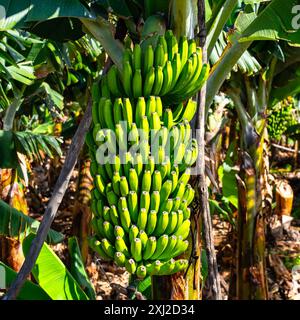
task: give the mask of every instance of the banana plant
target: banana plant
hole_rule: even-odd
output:
[[[39,257],[32,272],[33,277],[37,284],[27,280],[24,286],[17,297],[18,300],[95,300],[96,297],[94,289],[88,278],[81,259],[80,250],[76,238],[69,238],[69,251],[71,259],[71,271],[69,271],[63,263],[50,247],[46,243],[44,244]],[[16,272],[0,261],[0,265],[2,272],[0,277],[4,277],[5,287],[4,289],[8,289],[16,277]],[[34,234],[30,234],[23,240],[23,249],[26,255],[29,250],[31,243],[34,238]]]
[[[67,6],[62,6],[63,10],[56,10],[57,2],[43,1],[43,11],[38,1],[34,2],[34,6],[28,8],[28,3],[24,2],[23,7],[29,10],[18,20],[6,20],[16,26],[29,29],[37,21],[54,21],[58,18],[78,19],[83,26],[85,30],[99,40],[119,71],[123,71],[122,57],[125,50],[125,43],[121,43],[128,32],[135,42],[139,42],[143,36],[142,26],[139,22],[142,16],[145,20],[144,28],[149,28],[144,34],[144,41],[148,41],[150,36],[157,35],[172,23],[172,27],[179,34],[185,32],[190,37],[196,28],[197,19],[195,19],[196,1],[191,1],[165,1],[160,5],[153,1],[128,1],[121,6],[116,6],[114,1],[88,3],[84,7],[80,1],[74,1],[71,8],[67,10]],[[295,0],[287,0],[283,8],[279,0],[274,0],[269,3],[257,3],[244,6],[248,2],[229,0],[227,1],[206,1],[207,6],[208,46],[209,52],[219,51],[218,55],[212,56],[213,65],[207,85],[207,110],[212,103],[214,98],[225,82],[236,65],[248,72],[253,67],[259,68],[255,60],[250,57],[247,51],[256,41],[267,40],[277,40],[281,39],[293,43],[299,43],[299,29],[289,33],[293,5],[297,4]],[[237,8],[240,8],[235,29],[226,29],[227,22],[235,21]],[[241,122],[245,124],[248,118],[245,113],[239,112]],[[108,9],[116,16],[114,21],[108,20]],[[10,6],[7,11],[8,17],[16,16]],[[159,29],[153,27],[154,22],[150,23],[151,19],[155,14],[156,18],[151,21],[156,21],[156,25]],[[187,21],[194,21],[196,25],[186,24]],[[274,11],[277,17],[273,21]],[[171,11],[171,17],[166,13]],[[7,22],[6,27],[12,27]],[[227,34],[224,40],[224,30]],[[192,288],[195,283],[190,283]],[[56,14],[50,16],[50,12]]]

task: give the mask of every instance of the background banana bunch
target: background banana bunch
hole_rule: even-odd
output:
[[[189,40],[185,37],[180,37],[179,43],[170,29],[164,36],[160,36],[145,48],[139,44],[136,44],[133,49],[127,48],[124,55],[123,62],[123,73],[119,72],[116,66],[113,66],[108,73],[103,79],[101,85],[101,89],[102,97],[113,98],[125,96],[136,99],[142,96],[146,98],[150,96],[161,96],[164,104],[175,105],[192,97],[202,86],[208,77],[209,69],[209,65],[202,63],[202,49],[197,46],[195,40]]]
[[[199,89],[200,77],[204,68],[207,74],[208,66],[202,68],[201,52],[197,49],[194,42],[188,43],[183,37],[178,44],[171,32],[167,32],[166,37],[160,37],[155,51],[150,45],[143,55],[140,45],[135,45],[133,52],[127,50],[124,55],[124,74],[120,75],[114,65],[101,82],[101,88],[96,84],[93,89],[93,126],[86,138],[92,160],[91,169],[95,187],[92,193],[92,209],[94,216],[92,224],[95,235],[90,241],[90,247],[104,259],[113,260],[120,266],[124,266],[130,273],[142,278],[148,275],[169,275],[185,269],[189,261],[182,259],[174,260],[187,250],[189,244],[187,240],[190,230],[190,205],[193,201],[195,192],[188,183],[191,175],[191,168],[198,158],[197,140],[192,138],[190,123],[196,112],[196,103],[191,99],[187,101],[190,86]],[[161,97],[162,93],[166,99],[177,99],[182,91],[185,87],[184,97],[171,109]],[[184,70],[186,65],[194,66],[190,73],[188,82]],[[162,81],[156,86],[156,74],[159,69],[162,73]],[[148,73],[154,71],[153,84],[150,90]],[[201,75],[201,83],[205,82],[206,76]],[[164,86],[164,79],[168,79],[168,84]],[[175,62],[181,62],[173,69]]]

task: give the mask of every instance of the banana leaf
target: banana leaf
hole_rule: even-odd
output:
[[[34,267],[32,271],[33,276],[41,288],[49,295],[51,299],[56,300],[88,300],[87,296],[63,263],[50,247],[45,243],[44,244]],[[31,244],[35,236],[31,233],[23,242],[23,249],[25,256],[28,254]]]
[[[50,298],[44,290],[37,285],[32,282],[27,280],[24,284],[24,285],[21,289],[17,297],[17,300],[51,300]],[[17,272],[16,272],[12,269],[0,261],[0,289],[3,289],[4,287],[2,287],[2,281],[4,285],[5,285],[5,289],[9,288],[15,279],[17,275]]]
[[[40,223],[37,221],[10,206],[4,201],[0,200],[0,235],[13,238],[17,238],[22,241],[25,237],[31,233],[35,233]],[[60,242],[63,240],[64,236],[60,233],[53,230],[50,230],[47,237],[47,242],[51,244],[55,244]]]
[[[71,273],[76,280],[87,295],[91,300],[96,300],[96,296],[95,291],[88,277],[83,263],[81,254],[77,239],[76,237],[72,237],[68,239],[68,244],[69,252],[71,259]]]

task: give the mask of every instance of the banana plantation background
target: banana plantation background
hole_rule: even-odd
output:
[[[299,0],[124,0],[50,0],[0,0],[0,299],[8,300],[300,300],[300,162],[299,158],[300,114],[300,6]]]

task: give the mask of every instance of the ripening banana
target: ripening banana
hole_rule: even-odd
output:
[[[191,223],[189,219],[187,220],[185,220],[177,230],[174,234],[177,236],[181,235],[183,240],[184,240],[188,237],[190,230],[190,225]]]
[[[139,235],[138,233],[138,238],[141,240],[142,244],[142,249],[144,249],[148,240],[148,236],[146,232],[144,230],[140,230]]]
[[[144,208],[146,210],[147,214],[150,208],[150,195],[148,191],[142,191],[140,198],[140,208]],[[143,227],[142,229],[144,229]]]
[[[177,212],[173,211],[170,213],[169,214],[169,218],[168,225],[165,231],[166,234],[172,234],[176,228],[178,220],[178,217]]]
[[[120,192],[122,197],[126,197],[129,193],[129,187],[127,179],[125,176],[122,176],[120,179]]]
[[[151,188],[151,172],[149,171],[144,171],[144,172],[142,180],[142,184],[141,189],[143,191],[150,192]]]

